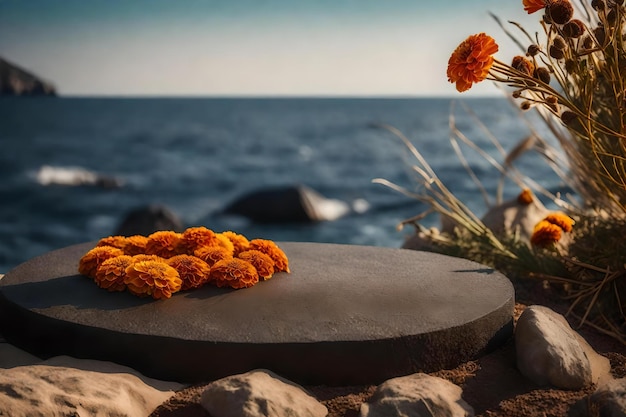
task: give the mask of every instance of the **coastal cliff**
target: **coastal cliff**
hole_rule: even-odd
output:
[[[0,57],[0,96],[57,96],[56,91],[54,86],[49,82],[41,80],[39,77]]]

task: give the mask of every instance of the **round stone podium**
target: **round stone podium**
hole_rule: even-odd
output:
[[[513,334],[514,289],[509,280],[497,271],[470,261],[438,254],[402,249],[319,243],[277,242],[290,259],[291,273],[276,273],[273,278],[246,289],[236,290],[205,286],[199,289],[177,293],[168,301],[139,298],[127,293],[111,293],[97,287],[93,281],[77,273],[79,258],[96,244],[92,242],[65,248],[36,257],[8,272],[0,282],[0,332],[11,343],[43,358],[61,355],[110,361],[129,366],[150,377],[189,383],[204,382],[258,368],[265,368],[299,383],[333,385],[375,384],[396,376],[451,368],[497,347]]]

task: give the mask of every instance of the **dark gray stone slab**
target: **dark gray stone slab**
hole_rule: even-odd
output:
[[[232,290],[206,286],[198,290],[178,293],[168,300],[141,299],[126,293],[109,293],[76,272],[80,257],[96,243],[91,242],[55,251],[33,259],[8,272],[0,282],[0,331],[9,342],[42,357],[61,355],[112,361],[129,366],[155,378],[185,382],[202,382],[257,368],[266,368],[300,383],[338,385],[379,383],[388,378],[420,371],[428,372],[453,367],[501,344],[512,334],[514,291],[510,281],[500,273],[476,263],[438,254],[400,249],[330,244],[285,242],[278,243],[290,259],[291,274],[278,273],[271,279],[244,290]]]

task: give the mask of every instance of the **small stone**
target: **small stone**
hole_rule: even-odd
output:
[[[209,384],[201,396],[201,406],[214,417],[262,417],[266,416],[279,417],[297,416],[302,417],[325,417],[328,412],[326,407],[305,391],[302,387],[267,370],[261,369],[242,374],[222,378]]]
[[[602,378],[607,376],[610,370],[610,364],[608,359],[596,353],[582,337],[571,328],[569,324],[563,316],[546,307],[534,305],[527,308],[519,318],[515,331],[515,341],[517,360],[517,366],[521,373],[536,384],[543,385],[549,384],[562,389],[580,389],[593,383],[597,383]]]
[[[378,386],[369,401],[361,405],[360,417],[437,417],[441,416],[456,417],[474,416],[474,409],[461,398],[462,389],[449,381],[422,373],[418,373],[410,375],[391,379]]]
[[[592,416],[613,417],[626,417],[626,377],[619,379],[610,379],[600,384],[596,391],[572,405],[568,413],[568,417],[588,417]]]
[[[130,368],[109,362],[76,359],[67,357],[57,357],[36,365],[15,367],[8,369],[0,369],[0,411],[9,411],[10,417],[53,416],[92,416],[96,417],[115,416],[148,416],[154,409],[173,395],[175,390],[183,388],[181,384],[152,380],[145,377]]]

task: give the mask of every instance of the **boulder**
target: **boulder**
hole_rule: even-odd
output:
[[[0,57],[0,96],[55,96],[56,92],[54,86],[48,82],[41,80],[37,76],[22,68]]]
[[[339,200],[326,198],[311,188],[301,185],[259,189],[243,195],[227,206],[221,213],[243,216],[257,223],[287,223],[327,221],[335,220],[351,212],[350,206],[345,202]]]
[[[184,229],[183,223],[177,215],[167,207],[160,205],[149,205],[136,208],[127,214],[114,232],[114,235],[126,236],[141,235],[147,236],[157,231],[164,230],[170,230],[180,232]]]
[[[36,365],[15,367],[8,369],[0,369],[0,410],[5,411],[12,417],[53,416],[131,416],[135,417],[148,416],[154,409],[173,395],[175,390],[183,388],[182,384],[154,380],[145,377],[130,368],[108,362],[75,359],[68,357],[56,357]]]
[[[227,377],[210,383],[201,396],[201,405],[213,417],[263,417],[267,416],[278,417],[296,416],[301,417],[325,417],[328,411],[325,406],[320,403],[300,386],[267,370],[260,369],[241,374]]]
[[[544,218],[550,211],[536,198],[532,198],[532,202],[522,201],[518,197],[491,208],[483,217],[481,220],[496,236],[510,236],[517,232],[522,241],[529,242],[536,224]]]
[[[369,401],[361,405],[360,413],[361,417],[457,417],[474,416],[474,409],[461,398],[462,388],[444,379],[427,375],[423,373],[417,373],[411,375],[390,379],[378,386]]]
[[[598,382],[609,375],[610,367],[609,360],[595,352],[591,347],[578,333],[573,330],[563,316],[544,306],[533,305],[525,309],[518,320],[515,331],[515,342],[517,362],[517,366],[521,373],[536,384],[543,385],[549,384],[562,389],[580,389],[590,384]]]

